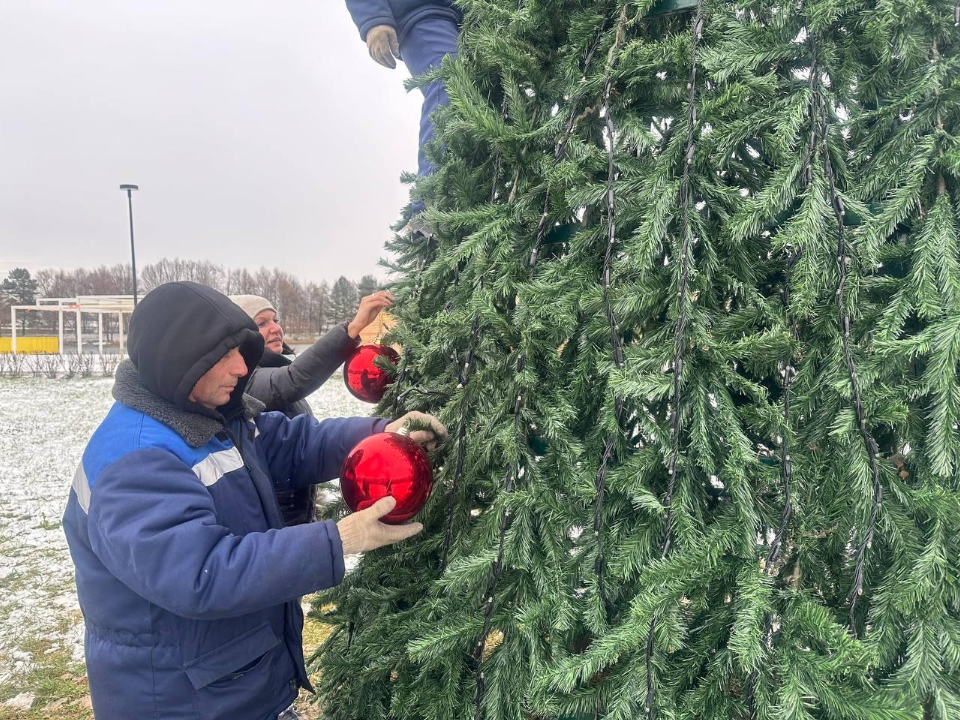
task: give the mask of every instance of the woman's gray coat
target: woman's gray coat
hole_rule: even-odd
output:
[[[267,411],[280,411],[290,418],[304,414],[313,414],[305,398],[318,389],[356,349],[358,341],[350,338],[346,331],[347,323],[342,323],[329,331],[312,345],[298,355],[292,357],[292,350],[284,344],[284,355],[265,349],[259,364],[249,378],[245,392],[265,404]],[[295,491],[277,491],[277,498],[285,521],[288,526],[301,524],[312,520],[316,501],[316,486],[312,485],[307,488]]]

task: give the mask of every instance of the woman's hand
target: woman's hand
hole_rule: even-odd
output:
[[[356,316],[347,326],[348,335],[353,339],[359,337],[360,332],[374,321],[382,310],[391,307],[394,301],[394,296],[388,291],[379,291],[362,298]]]

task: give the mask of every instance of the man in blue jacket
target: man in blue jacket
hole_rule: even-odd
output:
[[[347,7],[372,58],[381,65],[392,69],[396,68],[396,59],[402,59],[413,76],[419,75],[439,66],[445,55],[456,55],[458,48],[459,23],[462,19],[461,13],[452,0],[346,0]],[[422,88],[424,97],[420,125],[418,162],[420,175],[431,175],[435,169],[423,150],[433,137],[433,124],[430,116],[437,107],[448,103],[447,93],[441,82],[435,81]],[[417,201],[412,208],[415,218],[410,227],[414,230],[426,228],[415,217],[423,210],[423,202]]]
[[[296,699],[299,687],[310,689],[303,661],[301,596],[342,581],[345,554],[369,550],[413,536],[423,528],[419,523],[391,527],[378,520],[396,504],[391,497],[341,520],[285,528],[274,494],[274,482],[295,488],[337,477],[343,459],[355,443],[374,432],[398,429],[405,420],[287,418],[280,413],[259,413],[263,406],[243,394],[246,379],[262,354],[263,340],[249,316],[222,294],[201,285],[183,282],[160,286],[143,299],[131,317],[128,344],[129,359],[119,367],[113,392],[116,402],[90,440],[75,475],[63,522],[75,566],[78,593],[86,624],[85,649],[90,690],[96,719],[275,720]],[[433,428],[415,438],[431,443],[446,430],[428,415]]]

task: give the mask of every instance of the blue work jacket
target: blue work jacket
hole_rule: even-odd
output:
[[[344,457],[358,441],[382,429],[388,421],[362,417],[319,421],[306,415],[291,420],[278,412],[234,416],[202,445],[191,446],[176,429],[118,401],[91,438],[75,475],[64,518],[64,528],[76,568],[77,590],[86,625],[85,650],[91,695],[97,720],[200,720],[272,720],[295,699],[299,687],[310,688],[303,662],[301,596],[341,582],[345,564],[336,523],[329,521],[284,528],[274,489],[294,489],[337,477]]]

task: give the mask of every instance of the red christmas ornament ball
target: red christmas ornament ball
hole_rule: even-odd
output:
[[[354,511],[365,509],[383,497],[392,496],[397,500],[396,507],[381,520],[386,523],[399,524],[413,517],[426,504],[432,489],[432,467],[423,448],[409,437],[396,433],[386,432],[369,436],[357,444],[349,453],[342,468],[340,479],[341,493],[347,505]]]
[[[400,358],[398,353],[389,346],[373,344],[359,346],[354,354],[344,363],[344,380],[347,388],[354,396],[363,401],[374,403],[379,402],[383,396],[386,389],[393,380],[393,375],[380,367],[374,362],[377,357],[383,357],[395,365]]]

